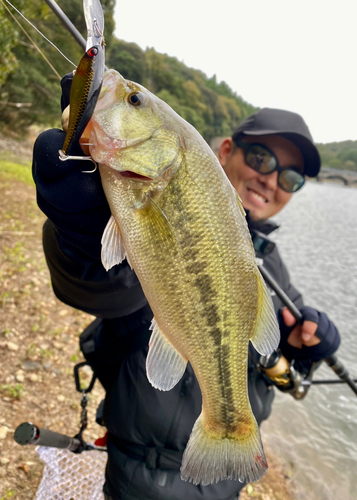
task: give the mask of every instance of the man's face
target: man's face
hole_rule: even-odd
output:
[[[252,220],[266,220],[279,212],[287,203],[292,198],[292,193],[288,193],[279,187],[277,182],[279,173],[275,171],[267,175],[260,174],[254,170],[245,163],[244,152],[241,148],[235,146],[234,142],[230,139],[226,139],[222,144],[219,151],[219,160],[229,179],[241,198],[245,209],[249,210],[249,215]],[[275,154],[281,167],[296,167],[303,172],[304,168],[303,158],[299,149],[292,143],[288,140],[278,135],[267,135],[263,136],[244,136],[242,140],[248,143],[258,143],[266,146]]]

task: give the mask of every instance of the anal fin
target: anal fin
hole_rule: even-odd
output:
[[[280,332],[278,323],[272,300],[267,287],[259,271],[259,280],[258,284],[259,288],[259,304],[260,312],[257,319],[255,330],[250,339],[255,349],[262,355],[268,355],[272,352],[277,349],[280,341]]]
[[[149,344],[149,351],[147,356],[146,365],[147,377],[153,387],[163,391],[167,391],[173,388],[179,381],[182,377],[186,368],[187,362],[166,338],[160,330],[154,318],[151,325],[152,333]]]

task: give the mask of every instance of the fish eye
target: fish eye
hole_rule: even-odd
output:
[[[93,57],[97,55],[98,53],[98,49],[95,47],[90,48],[87,52],[87,54],[89,57]]]
[[[128,102],[134,106],[139,106],[144,103],[144,98],[141,92],[135,92],[137,93],[133,93],[128,96]]]

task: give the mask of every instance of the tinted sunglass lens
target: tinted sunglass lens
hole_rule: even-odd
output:
[[[279,173],[278,182],[279,186],[285,191],[291,193],[298,191],[305,183],[305,179],[303,175],[296,171],[288,168],[283,170]]]
[[[258,145],[251,145],[246,151],[246,161],[249,166],[260,173],[267,174],[273,171],[276,167],[277,163],[275,157],[265,148]]]

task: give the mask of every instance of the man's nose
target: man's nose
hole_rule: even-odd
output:
[[[260,175],[259,180],[259,181],[263,184],[269,189],[276,189],[278,185],[278,171],[275,171],[270,174],[266,175]]]

